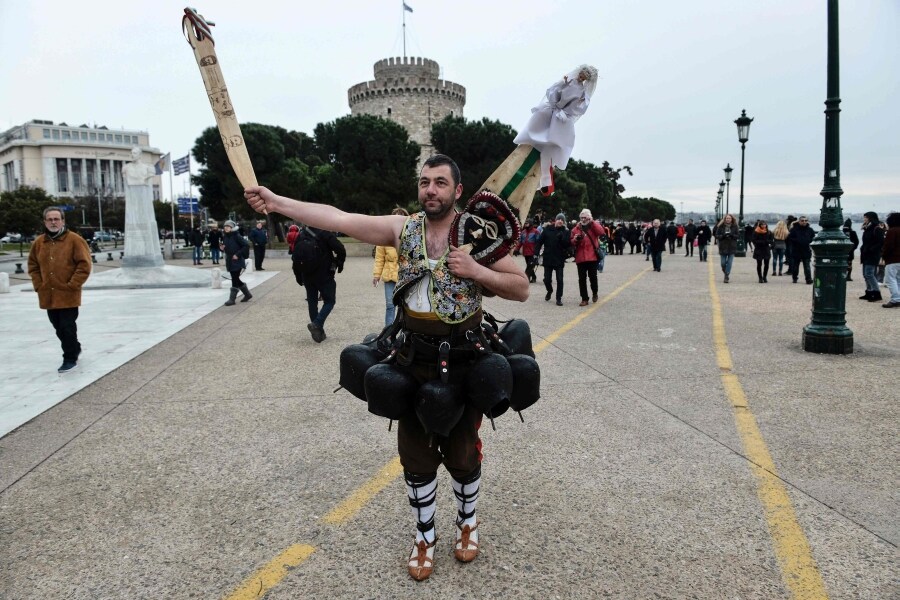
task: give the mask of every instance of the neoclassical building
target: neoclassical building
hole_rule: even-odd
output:
[[[436,61],[419,57],[398,57],[380,60],[374,64],[375,79],[352,86],[348,91],[348,99],[352,115],[367,114],[395,121],[407,130],[411,139],[422,147],[419,166],[434,152],[430,139],[431,125],[449,115],[462,117],[466,98],[466,90],[463,86],[440,78],[440,67]]]
[[[41,187],[49,194],[62,199],[96,195],[124,197],[122,166],[131,160],[131,148],[137,146],[143,151],[143,161],[153,164],[160,158],[160,151],[150,146],[148,132],[133,130],[111,130],[104,126],[75,126],[43,120],[33,120],[22,125],[14,127],[0,134],[0,192],[14,190],[23,185]],[[159,200],[160,178],[156,177],[154,183],[154,198]]]

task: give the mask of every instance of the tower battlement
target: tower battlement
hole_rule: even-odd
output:
[[[436,61],[421,57],[392,57],[377,61],[374,65],[374,79],[351,86],[348,90],[348,101],[352,114],[367,114],[392,120],[403,126],[409,132],[410,138],[422,147],[421,163],[433,153],[430,137],[432,124],[448,116],[463,116],[463,110],[466,100],[466,90],[464,86],[440,78],[440,66]]]

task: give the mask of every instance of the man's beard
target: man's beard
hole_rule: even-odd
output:
[[[449,199],[445,202],[444,200],[439,200],[440,206],[436,208],[429,208],[427,202],[439,199],[436,198],[434,199],[425,199],[425,201],[419,201],[427,218],[434,220],[438,220],[454,209],[455,202]]]

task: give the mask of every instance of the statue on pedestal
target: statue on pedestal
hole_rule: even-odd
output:
[[[123,166],[122,172],[125,182],[126,213],[125,218],[125,254],[122,264],[122,268],[139,267],[159,267],[164,265],[159,245],[158,232],[153,205],[152,178],[157,175],[154,167],[141,161],[142,151],[137,146],[131,149],[132,161]]]

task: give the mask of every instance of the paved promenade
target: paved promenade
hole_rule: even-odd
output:
[[[338,304],[325,326],[329,339],[318,345],[309,338],[304,297],[284,259],[267,260],[251,302],[222,308],[228,290],[88,291],[78,324],[88,342],[81,375],[57,376],[57,342],[33,292],[0,295],[0,336],[27,326],[36,343],[4,347],[4,362],[16,361],[32,382],[45,381],[66,398],[0,438],[0,599],[312,598],[900,598],[900,477],[898,473],[900,314],[856,299],[864,285],[851,282],[847,304],[856,352],[847,356],[813,355],[800,349],[801,328],[809,321],[811,287],[777,276],[757,285],[753,259],[736,259],[732,283],[722,284],[716,255],[706,265],[678,254],[664,256],[661,274],[640,256],[608,257],[598,303],[580,309],[574,265],[567,266],[564,307],[545,302],[543,286],[535,283],[525,304],[488,298],[485,307],[499,317],[522,317],[530,321],[542,370],[542,400],[524,413],[524,424],[512,413],[482,427],[485,457],[480,511],[483,554],[468,566],[452,559],[454,501],[446,472],[439,473],[437,561],[432,579],[416,584],[405,572],[414,529],[397,463],[395,432],[337,385],[339,352],[383,322],[383,291],[371,286],[371,258],[350,258],[338,281]],[[116,365],[110,357],[153,329],[137,317],[164,294],[179,298],[176,311],[193,317]],[[18,386],[4,371],[1,402]],[[101,359],[98,337],[110,340]]]

